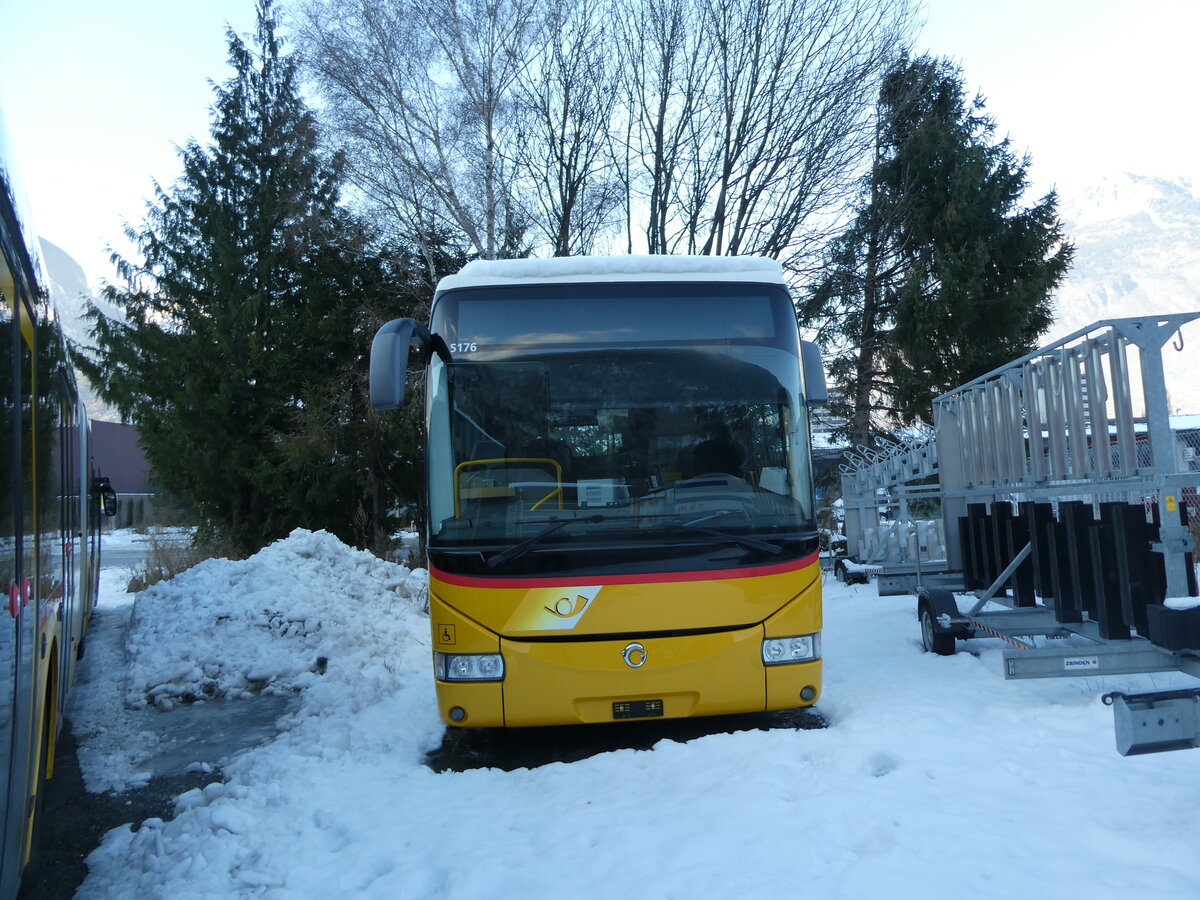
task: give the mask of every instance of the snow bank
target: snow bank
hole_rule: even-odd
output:
[[[88,860],[90,873],[78,897],[448,898],[528,896],[698,898],[790,895],[850,898],[953,896],[984,898],[1085,896],[1094,900],[1195,897],[1200,778],[1195,751],[1122,758],[1115,752],[1111,711],[1098,700],[1105,690],[1137,691],[1195,682],[1175,676],[1004,681],[999,641],[977,641],[948,659],[921,652],[912,597],[877,597],[874,587],[826,583],[824,730],[716,733],[685,744],[664,740],[648,751],[622,750],[530,770],[432,773],[421,761],[444,733],[434,710],[427,625],[414,598],[422,576],[365,558],[324,535],[298,533],[244,563],[215,562],[142,605],[133,665],[172,675],[140,679],[141,690],[204,684],[189,672],[216,663],[230,693],[257,672],[301,690],[301,707],[276,739],[225,764],[225,781],[179,797],[174,819],[112,830]],[[325,676],[310,671],[316,653],[329,657]],[[264,608],[304,627],[279,627]],[[165,651],[172,664],[150,660]]]
[[[380,662],[412,639],[413,598],[422,596],[427,584],[427,571],[387,563],[366,552],[351,550],[329,533],[297,530],[288,538],[267,547],[249,561],[208,560],[143,592],[137,598],[127,640],[131,682],[126,701],[133,707],[151,702],[167,710],[180,698],[189,700],[247,695],[255,691],[297,690],[313,686],[331,669],[334,675]]]

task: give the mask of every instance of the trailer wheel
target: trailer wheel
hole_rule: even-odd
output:
[[[938,631],[932,606],[927,603],[921,603],[919,610],[919,620],[923,647],[925,651],[944,656],[954,655],[955,651],[955,637],[951,634]]]

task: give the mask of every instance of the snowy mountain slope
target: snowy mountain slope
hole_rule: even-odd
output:
[[[1096,321],[1150,314],[1182,313],[1200,310],[1200,198],[1188,183],[1126,174],[1108,178],[1079,194],[1062,200],[1060,210],[1069,238],[1076,244],[1076,260],[1056,298],[1056,322],[1042,344],[1049,344]],[[1200,412],[1200,321],[1184,328],[1184,352],[1178,353],[1168,344],[1163,355],[1173,412]]]

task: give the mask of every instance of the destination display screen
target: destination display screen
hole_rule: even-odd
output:
[[[556,284],[481,290],[463,289],[439,298],[433,314],[433,330],[441,334],[454,352],[483,352],[504,347],[572,345],[633,345],[641,343],[751,342],[796,347],[796,324],[792,305],[785,288],[768,285],[716,284],[681,285],[645,284],[573,285]]]

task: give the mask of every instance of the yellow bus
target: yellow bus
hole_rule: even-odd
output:
[[[825,383],[817,348],[799,340],[793,306],[778,263],[759,258],[625,256],[474,262],[438,283],[428,328],[408,318],[381,327],[372,344],[371,389],[375,409],[395,409],[402,401],[410,345],[426,366],[427,480],[426,528],[434,673],[440,715],[451,726],[527,726],[702,716],[793,708],[815,704],[821,689],[821,599],[807,407],[825,399]]]
[[[52,776],[56,741],[98,583],[100,514],[115,511],[106,480],[95,478],[90,457],[88,420],[78,393],[59,320],[51,303],[40,251],[11,161],[5,132],[0,119],[0,346],[4,347],[0,367],[0,570],[6,610],[0,613],[0,898],[15,897],[34,848],[46,780]]]

